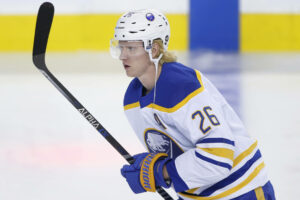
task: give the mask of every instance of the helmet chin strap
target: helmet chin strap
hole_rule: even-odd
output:
[[[158,66],[159,62],[163,55],[162,53],[157,57],[159,58],[152,58],[152,49],[150,49],[149,52],[149,56],[151,61],[154,63],[155,67],[155,74],[154,87],[154,91],[153,104],[155,104],[156,94],[156,85],[158,73]]]

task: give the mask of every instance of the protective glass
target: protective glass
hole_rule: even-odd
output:
[[[113,58],[118,59],[119,59],[124,56],[131,57],[137,56],[141,55],[145,53],[145,48],[144,50],[143,42],[139,41],[121,41],[113,39],[111,39],[110,44],[110,53]]]

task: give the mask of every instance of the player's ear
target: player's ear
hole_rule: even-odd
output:
[[[154,42],[152,45],[152,58],[157,58],[159,55],[160,51],[160,47],[158,43]]]

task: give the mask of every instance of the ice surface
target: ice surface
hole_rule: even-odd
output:
[[[133,194],[121,176],[119,171],[121,166],[126,163],[123,159],[73,107],[34,67],[29,53],[1,53],[0,61],[0,199],[6,200],[60,200],[70,199],[75,200],[124,199],[136,200],[145,199],[162,199],[159,195],[150,193],[137,195]],[[194,55],[181,52],[178,60],[199,69],[211,79],[237,111],[245,123],[251,135],[257,139],[278,199],[296,200],[300,195],[298,187],[300,179],[300,156],[299,152],[300,140],[300,61],[298,54],[245,54],[233,55],[206,53],[202,53]],[[112,60],[107,53],[87,52],[68,53],[51,53],[47,55],[47,61],[50,69],[55,75],[70,91],[131,154],[139,153],[144,149],[132,131],[123,113],[122,101],[124,93],[130,80],[125,75],[118,61]],[[175,197],[174,192],[168,191]]]

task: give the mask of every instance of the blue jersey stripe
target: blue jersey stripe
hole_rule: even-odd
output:
[[[226,163],[217,161],[210,158],[206,157],[202,155],[197,152],[195,152],[196,156],[201,159],[210,163],[226,168],[230,170],[232,167],[232,166]]]
[[[253,165],[261,156],[261,154],[259,150],[257,150],[257,151],[253,157],[245,163],[245,165],[235,172],[226,178],[222,180],[210,187],[200,193],[199,196],[209,196],[215,192],[216,191],[234,182],[243,176]]]
[[[234,146],[235,144],[233,143],[235,142],[225,138],[206,138],[204,139],[203,139],[197,142],[197,144],[206,143],[224,143],[229,144]]]

